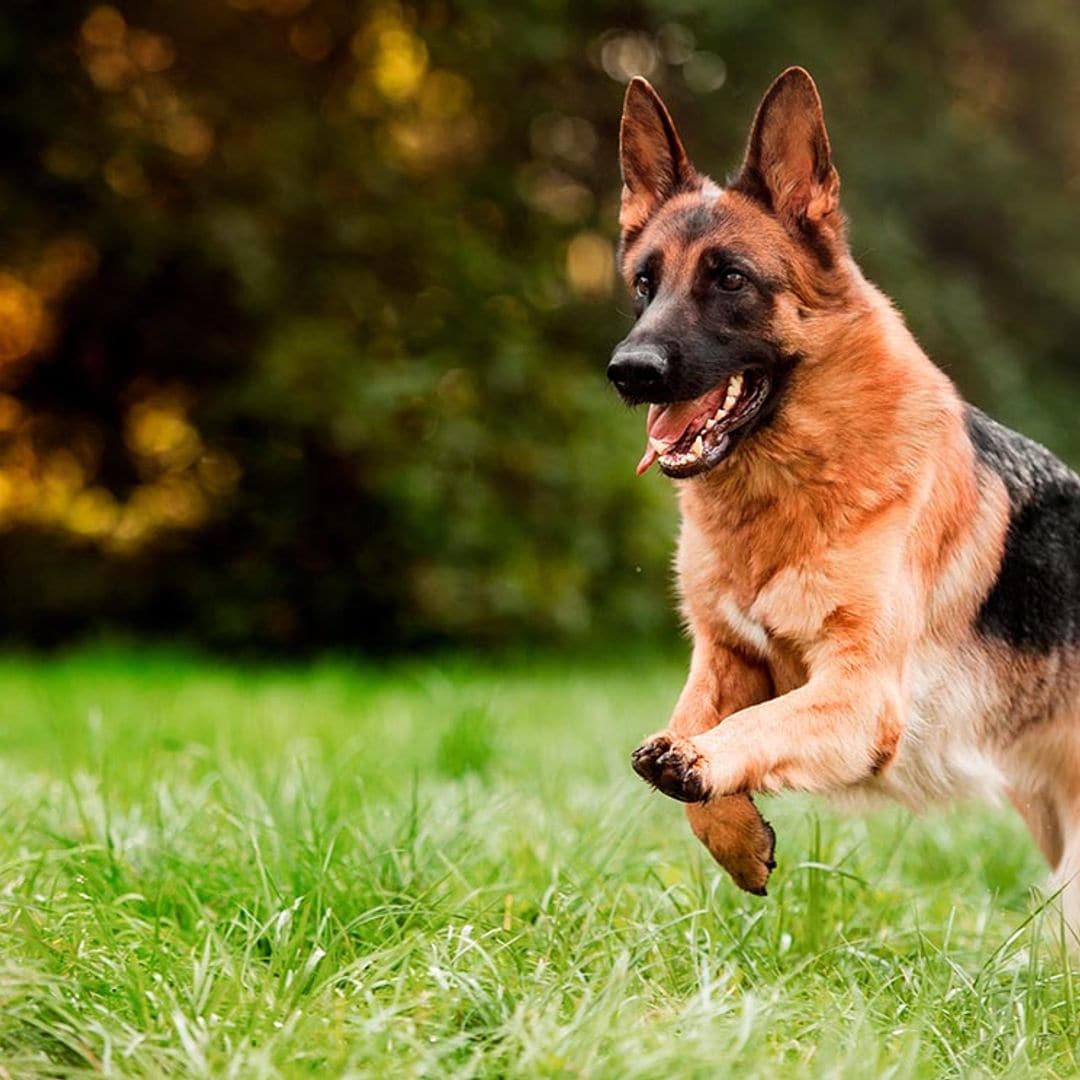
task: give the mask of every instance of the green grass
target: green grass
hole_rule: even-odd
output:
[[[91,652],[53,661],[0,660],[0,941],[0,1076],[459,1077],[889,1077],[1068,1076],[1077,1073],[1078,987],[1030,893],[1045,873],[1022,828],[1007,811],[965,810],[915,821],[897,810],[851,819],[803,798],[772,799],[765,808],[779,832],[779,867],[765,901],[739,893],[695,844],[678,806],[645,790],[626,764],[637,738],[661,725],[680,684],[680,665],[639,657],[620,663],[429,663],[364,667],[329,662],[301,669],[232,668],[172,656]]]

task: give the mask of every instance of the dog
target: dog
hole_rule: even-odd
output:
[[[635,77],[627,88],[620,132],[622,187],[618,263],[633,298],[637,322],[614,351],[606,373],[627,404],[648,404],[647,442],[638,473],[654,465],[677,482],[681,519],[676,565],[682,612],[693,642],[689,674],[668,725],[633,751],[632,766],[652,787],[685,804],[693,831],[742,889],[763,895],[774,863],[775,836],[753,802],[753,794],[788,790],[890,798],[917,810],[949,798],[1009,796],[1055,873],[1068,924],[1080,929],[1080,477],[1042,447],[971,407],[924,353],[889,300],[865,279],[850,253],[821,100],[811,76],[796,66],[779,75],[759,105],[739,172],[722,187],[693,167],[666,106],[646,80]]]

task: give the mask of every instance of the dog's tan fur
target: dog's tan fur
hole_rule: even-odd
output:
[[[662,244],[667,284],[691,272],[705,246],[745,249],[786,287],[776,300],[771,332],[798,361],[776,417],[710,473],[678,484],[682,523],[677,560],[679,591],[694,645],[689,677],[668,725],[635,752],[638,768],[665,792],[686,800],[693,831],[744,888],[763,892],[772,864],[772,839],[748,793],[791,790],[884,794],[919,808],[932,799],[1007,791],[1062,879],[1080,870],[1080,848],[1070,825],[1080,814],[1080,659],[1073,648],[1033,657],[976,633],[976,616],[999,571],[1009,520],[1009,499],[1002,480],[978,461],[965,425],[964,405],[948,378],[929,361],[888,300],[864,278],[849,254],[818,94],[806,73],[794,68],[776,81],[759,110],[743,170],[768,190],[765,202],[734,185],[726,191],[693,171],[668,115],[646,84],[631,85],[623,123],[622,268],[632,285],[636,252]],[[689,243],[679,239],[679,217],[695,204],[722,208],[713,230]],[[654,190],[640,180],[658,169],[679,179],[677,191]],[[817,250],[805,243],[805,227],[812,226]],[[1073,892],[1070,912],[1080,919],[1080,901]]]

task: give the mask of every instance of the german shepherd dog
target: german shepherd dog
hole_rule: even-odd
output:
[[[694,833],[743,889],[764,895],[774,856],[774,834],[752,802],[752,793],[786,790],[888,796],[916,809],[946,798],[1008,794],[1053,868],[1069,924],[1080,932],[1080,478],[1045,449],[965,404],[948,378],[928,359],[889,300],[864,278],[849,251],[820,97],[807,71],[791,67],[772,84],[758,108],[739,174],[723,188],[692,167],[667,108],[645,79],[634,78],[626,93],[620,140],[622,177],[620,268],[633,297],[637,320],[610,360],[608,376],[627,403],[649,403],[642,473],[654,463],[677,483],[682,520],[676,563],[682,609],[694,640],[689,675],[668,725],[633,751],[633,768],[656,789],[685,804]]]

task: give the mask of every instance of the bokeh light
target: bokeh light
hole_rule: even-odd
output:
[[[46,328],[45,309],[39,292],[10,274],[0,272],[0,365],[23,359],[42,343]]]

